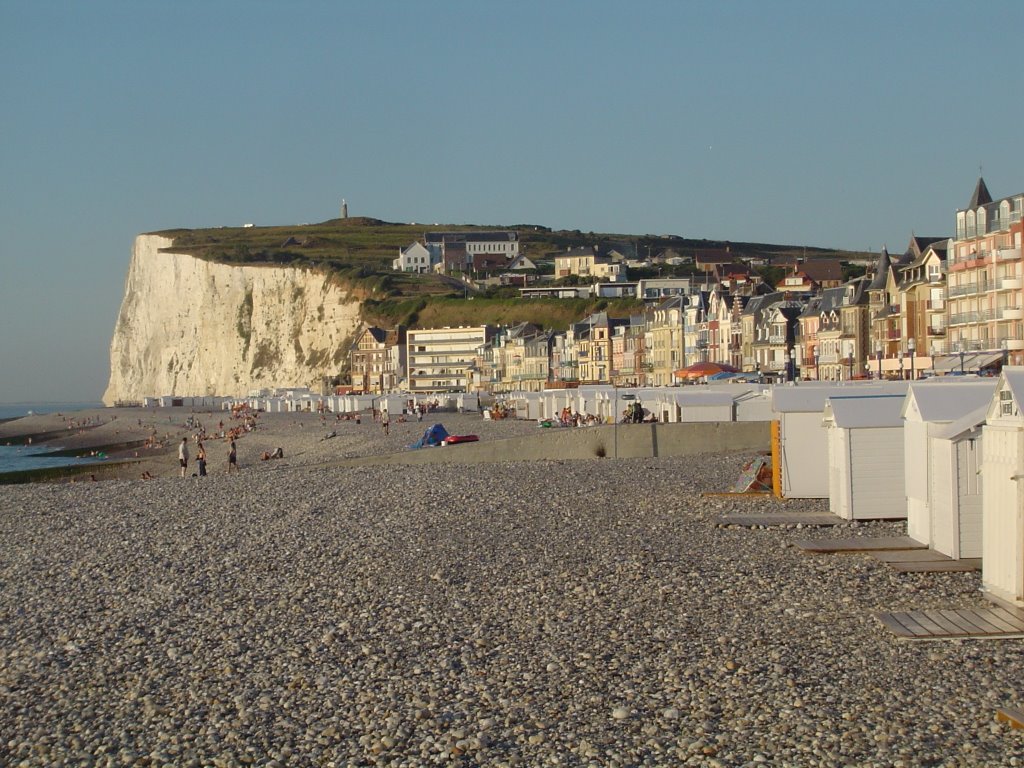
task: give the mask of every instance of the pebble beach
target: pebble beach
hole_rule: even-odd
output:
[[[828,512],[828,501],[702,495],[729,489],[749,456],[731,454],[655,459],[501,462],[484,465],[340,466],[331,462],[400,451],[436,420],[453,432],[492,440],[536,431],[533,423],[448,413],[392,425],[388,437],[371,421],[322,421],[314,414],[261,414],[256,430],[238,440],[240,473],[227,476],[225,443],[209,440],[210,476],[180,478],[173,448],[186,430],[163,412],[99,412],[99,425],[68,440],[129,440],[157,429],[166,440],[92,482],[62,482],[0,487],[0,765],[305,766],[1024,766],[1024,734],[994,720],[996,708],[1024,704],[1024,640],[916,642],[895,639],[873,616],[874,611],[983,606],[978,573],[897,573],[863,555],[810,556],[793,547],[794,539],[904,534],[902,523],[860,523],[827,528],[736,528],[716,523],[721,514],[787,511]],[[0,437],[58,422],[0,424]],[[264,462],[258,457],[279,447],[286,458]],[[221,416],[201,415],[209,431]]]

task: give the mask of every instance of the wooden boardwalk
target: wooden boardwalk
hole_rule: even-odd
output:
[[[807,552],[818,553],[873,552],[887,550],[906,550],[927,549],[927,545],[916,541],[907,536],[898,536],[884,537],[859,536],[854,537],[835,539],[801,539],[793,542],[795,546]]]
[[[977,571],[981,569],[981,558],[969,558],[954,560],[943,554],[931,549],[916,549],[914,550],[888,550],[867,553],[873,558],[884,563],[893,570],[904,573],[919,572],[966,572]]]
[[[832,526],[851,522],[830,514],[798,513],[783,513],[738,514],[726,515],[715,518],[714,522],[719,525],[733,525],[743,527],[753,527],[791,525],[801,524],[807,526]]]
[[[947,609],[914,611],[876,612],[875,617],[894,634],[901,638],[918,640],[967,639],[1024,638],[1024,610],[994,606],[987,608]]]

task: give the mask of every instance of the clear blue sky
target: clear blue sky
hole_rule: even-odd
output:
[[[337,216],[341,197],[349,200],[351,214],[400,221],[494,224],[539,223],[557,228],[830,246],[853,249],[903,249],[911,234],[949,234],[955,209],[968,203],[980,166],[995,198],[1024,191],[1020,52],[1024,4],[905,2],[282,2],[0,1],[0,402],[99,398],[108,378],[108,352],[135,233],[174,227],[315,222]]]

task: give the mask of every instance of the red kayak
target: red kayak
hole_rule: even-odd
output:
[[[453,445],[463,443],[475,442],[479,440],[479,437],[475,435],[449,435],[441,442],[442,446]]]

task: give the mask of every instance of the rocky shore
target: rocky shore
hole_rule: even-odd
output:
[[[157,479],[2,487],[0,496],[0,765],[420,765],[999,766],[1024,764],[1024,735],[994,721],[995,709],[1024,700],[1024,640],[911,643],[895,639],[872,617],[872,611],[981,605],[977,573],[898,574],[863,556],[807,556],[790,545],[807,530],[721,528],[712,519],[723,512],[778,511],[779,501],[701,496],[731,485],[746,456],[651,459],[346,468],[321,464],[412,443],[428,422],[393,425],[387,439],[376,424],[329,423],[338,436],[324,441],[317,418],[276,414],[239,442],[243,472],[227,476],[215,448],[210,478],[177,478],[172,454],[151,457]],[[450,430],[509,434],[535,425],[442,416]],[[903,533],[902,524],[874,523],[813,530],[814,537]],[[788,510],[826,511],[828,502],[786,502]],[[259,453],[281,446],[286,459],[259,463]]]

